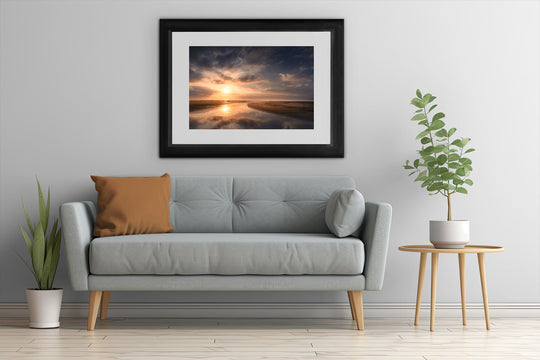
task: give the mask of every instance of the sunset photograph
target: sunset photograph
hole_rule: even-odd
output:
[[[273,46],[241,47],[223,46],[219,47],[191,46],[189,50],[189,129],[314,129],[314,105],[313,46]]]

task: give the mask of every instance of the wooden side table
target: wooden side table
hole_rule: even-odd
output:
[[[457,253],[459,262],[461,295],[462,315],[463,325],[466,325],[465,279],[465,253],[477,253],[479,268],[481,282],[486,326],[486,330],[490,330],[490,325],[487,292],[484,257],[484,253],[504,252],[504,247],[492,246],[481,246],[471,245],[461,249],[439,249],[435,248],[431,245],[409,245],[407,246],[400,246],[398,250],[409,252],[420,252],[420,263],[416,304],[416,308],[414,325],[418,325],[419,314],[427,254],[431,253],[432,260],[431,275],[431,297],[430,320],[430,330],[434,332],[434,317],[436,298],[436,290],[438,259],[439,253]]]

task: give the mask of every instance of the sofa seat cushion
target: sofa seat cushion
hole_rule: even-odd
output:
[[[91,273],[99,275],[227,275],[354,275],[362,273],[364,264],[364,247],[362,241],[354,237],[336,238],[333,234],[301,233],[166,233],[95,238],[90,245],[89,260]]]

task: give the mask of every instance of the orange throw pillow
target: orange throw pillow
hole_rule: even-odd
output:
[[[94,228],[94,236],[99,237],[122,235],[161,233],[171,232],[173,228],[170,223],[169,218],[170,184],[170,174],[165,174],[160,177],[111,177],[91,176],[98,194],[98,212]]]

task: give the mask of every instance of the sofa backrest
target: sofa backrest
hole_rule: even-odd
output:
[[[333,191],[340,189],[355,188],[354,179],[344,176],[304,176],[298,177],[270,176],[171,176],[170,220],[175,232],[197,232],[282,233],[286,232],[307,233],[329,233],[324,217],[328,200]]]

